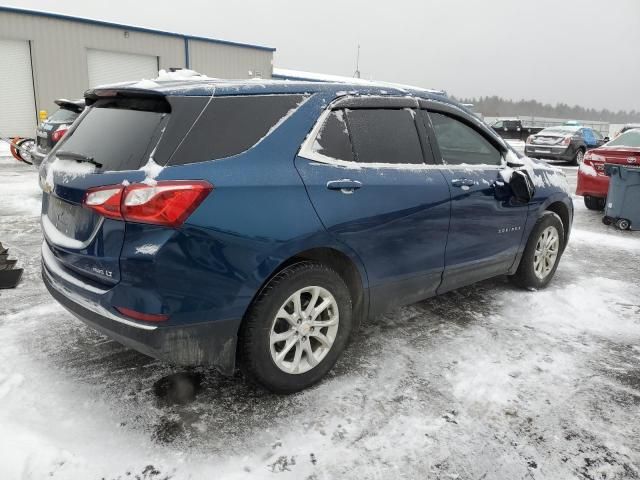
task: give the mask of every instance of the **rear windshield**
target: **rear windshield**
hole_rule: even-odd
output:
[[[64,109],[61,108],[53,113],[48,119],[47,122],[58,123],[72,123],[77,118],[79,114],[70,110]]]
[[[640,129],[633,129],[627,131],[619,136],[615,139],[607,143],[607,147],[627,147],[640,148]]]
[[[151,102],[130,100],[99,100],[87,111],[78,125],[57,148],[56,152],[69,152],[90,157],[96,162],[102,165],[100,171],[136,170],[147,161],[153,147],[157,144],[162,128],[170,116],[168,104],[155,104]]]
[[[262,95],[214,97],[169,161],[169,165],[187,164],[228,157],[242,153],[252,147],[270,132],[278,123],[301,104],[306,97],[300,94],[288,95]]]

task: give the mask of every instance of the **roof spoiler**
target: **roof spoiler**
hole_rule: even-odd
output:
[[[85,99],[71,100],[63,99],[59,99],[54,101],[54,103],[63,109],[73,111],[71,112],[80,113],[84,110],[85,106]]]
[[[161,100],[166,96],[162,93],[154,90],[135,88],[128,88],[124,87],[120,88],[116,87],[97,87],[87,90],[84,95],[86,104],[88,107],[97,101],[97,100],[105,98],[138,99]]]

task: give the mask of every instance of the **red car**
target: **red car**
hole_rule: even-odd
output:
[[[605,163],[632,165],[640,166],[640,129],[633,129],[625,132],[613,140],[598,148],[587,151],[579,168],[577,178],[577,195],[584,196],[585,207],[592,210],[603,210],[605,206],[609,183],[609,178],[605,175],[604,168]]]

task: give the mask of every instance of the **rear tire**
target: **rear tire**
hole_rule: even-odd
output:
[[[589,196],[584,196],[584,203],[587,209],[592,210],[601,211],[605,209],[606,202],[606,198]]]
[[[583,149],[578,149],[572,161],[571,160],[571,165],[579,166],[579,165],[583,163],[584,156],[585,152]]]
[[[530,235],[517,271],[510,279],[514,284],[522,288],[531,289],[541,289],[547,286],[555,274],[563,251],[565,235],[563,224],[559,216],[552,212],[546,211],[537,221]]]
[[[331,369],[346,346],[352,328],[352,303],[348,288],[338,273],[326,266],[315,262],[302,262],[286,268],[277,274],[259,294],[246,315],[240,330],[238,352],[240,368],[248,379],[275,393],[293,393],[309,387],[324,377]]]

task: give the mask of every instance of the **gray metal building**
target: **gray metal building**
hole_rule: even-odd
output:
[[[255,76],[270,78],[272,73],[273,48],[181,34],[125,25],[8,7],[0,7],[0,134],[11,136],[33,136],[40,110],[52,111],[55,107],[53,100],[60,98],[78,98],[91,86],[122,81],[155,78],[159,69],[175,67],[189,68],[213,77],[230,78],[247,78]]]

